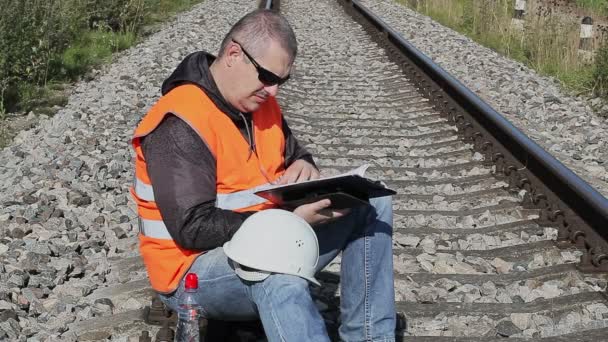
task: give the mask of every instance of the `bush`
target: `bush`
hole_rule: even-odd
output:
[[[0,95],[6,108],[10,110],[20,101],[20,90],[26,84],[45,85],[54,70],[51,70],[52,61],[60,52],[66,48],[76,35],[79,28],[81,19],[78,15],[80,6],[78,0],[66,0],[62,1],[52,0],[0,0],[0,6],[3,10],[3,15],[0,19],[0,78],[2,82],[0,86]]]
[[[71,79],[75,79],[86,71],[91,66],[95,66],[106,60],[113,52],[124,50],[130,46],[135,42],[135,34],[131,32],[124,33],[98,30],[88,32],[77,40],[63,52],[58,62],[57,67],[61,68],[59,73]]]
[[[87,14],[88,20],[88,24],[91,29],[108,29],[114,32],[135,32],[141,25],[147,12],[156,7],[156,0],[103,0],[93,1],[89,0],[88,3],[89,12]]]
[[[576,0],[576,4],[581,7],[592,10],[598,12],[598,14],[604,15],[608,14],[608,0]]]
[[[144,24],[166,18],[166,13],[172,13],[186,8],[201,0],[0,0],[0,7],[3,11],[0,21],[0,117],[6,111],[24,109],[24,103],[44,91],[36,88],[43,88],[50,82],[59,82],[75,79],[93,65],[97,65],[107,59],[112,53],[129,47],[135,42],[139,31]]]
[[[596,95],[604,97],[608,97],[608,42],[605,42],[598,50],[595,57],[595,62],[593,76],[593,88]]]

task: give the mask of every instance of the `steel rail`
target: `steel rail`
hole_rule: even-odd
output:
[[[279,9],[279,1],[277,0],[261,0],[260,3],[259,8],[262,9],[277,11],[278,13]]]
[[[349,5],[379,31],[383,36],[427,77],[441,89],[451,102],[464,110],[513,156],[526,169],[532,173],[546,187],[598,234],[602,237],[604,241],[608,240],[608,200],[590,185],[523,133],[510,122],[455,78],[406,40],[403,36],[357,0],[340,0],[344,6]],[[593,235],[585,238],[593,240]],[[603,263],[607,257],[603,255]],[[552,210],[557,211],[557,207]]]

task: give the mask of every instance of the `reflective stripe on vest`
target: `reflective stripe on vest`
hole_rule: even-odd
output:
[[[255,194],[255,192],[268,188],[269,184],[264,184],[252,189],[239,191],[228,194],[217,194],[215,201],[215,205],[217,208],[229,210],[235,210],[249,207],[266,202],[267,200]],[[154,202],[154,189],[152,186],[145,183],[136,178],[135,179],[135,195],[145,201]]]
[[[256,205],[267,202],[267,200],[259,196],[255,195],[255,192],[268,188],[271,185],[267,183],[251,189],[226,194],[222,194],[218,193],[216,196],[216,207],[227,210],[236,210]]]
[[[253,194],[267,183],[279,178],[284,172],[285,137],[282,128],[282,114],[275,98],[271,97],[250,115],[253,128],[251,133],[256,143],[258,153],[251,155],[249,144],[230,117],[217,108],[211,99],[196,85],[186,84],[175,88],[160,98],[142,119],[136,128],[131,142],[135,151],[135,172],[136,178],[130,190],[137,205],[140,221],[139,248],[153,289],[162,293],[170,293],[175,289],[196,258],[205,251],[182,248],[171,237],[156,202],[155,192],[147,170],[147,166],[140,140],[155,130],[168,114],[176,116],[189,125],[198,135],[216,159],[216,206],[223,209],[238,211],[255,211],[273,208],[273,204]]]
[[[159,239],[168,240],[173,240],[168,230],[163,221],[158,220],[154,220],[144,219],[140,217],[139,220],[139,232],[145,236]]]
[[[135,192],[140,199],[151,202],[155,201],[154,193],[152,185],[146,184],[137,178],[135,178],[135,182],[134,187]]]
[[[227,194],[217,194],[216,197],[215,207],[227,210],[236,210],[252,206],[266,202],[267,200],[256,195],[255,192],[263,190],[269,187],[271,185],[267,183],[257,187],[250,189]],[[143,200],[153,202],[155,201],[154,193],[152,185],[145,184],[139,179],[135,178],[134,190],[138,197]]]
[[[271,184],[265,184],[254,188],[228,194],[217,194],[216,207],[227,210],[236,210],[249,207],[266,202],[267,200],[254,194],[256,192],[268,188]],[[156,220],[144,219],[139,217],[139,229],[140,233],[148,237],[173,240],[166,226],[162,220]],[[154,201],[152,186],[144,183],[136,178],[135,191],[137,196],[148,201]]]

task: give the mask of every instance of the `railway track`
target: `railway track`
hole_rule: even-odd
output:
[[[394,198],[394,254],[396,299],[400,317],[397,335],[403,341],[497,341],[509,337],[514,341],[600,341],[608,335],[608,302],[604,294],[607,285],[601,232],[596,234],[594,224],[605,222],[601,217],[585,221],[594,211],[559,199],[565,195],[554,189],[555,179],[538,183],[540,164],[527,152],[531,164],[523,165],[518,154],[512,154],[502,146],[508,139],[494,139],[481,119],[472,117],[450,91],[433,86],[435,79],[413,60],[406,60],[390,30],[365,21],[355,2],[326,0],[309,3],[292,0],[281,0],[280,9],[294,27],[300,46],[293,79],[282,87],[279,100],[292,130],[315,156],[315,160],[325,175],[341,172],[366,163],[372,164],[367,175],[382,180],[399,193]],[[153,298],[138,255],[131,253],[108,259],[108,275],[115,279],[114,285],[83,293],[86,301],[102,307],[109,300],[115,308],[109,314],[69,324],[65,337],[82,340],[169,340],[168,327],[174,317],[155,302],[151,309],[135,305]],[[312,289],[332,336],[337,339],[340,261],[339,257],[318,277],[325,286]],[[134,250],[135,237],[132,233],[120,242],[120,248]],[[248,330],[254,340],[255,328]]]
[[[514,190],[507,177],[497,175],[497,166],[486,160],[493,155],[476,148],[477,143],[463,134],[463,125],[457,125],[431,94],[446,96],[442,90],[419,82],[425,75],[409,72],[385,38],[387,30],[383,28],[380,39],[370,37],[376,28],[360,18],[366,29],[353,22],[337,2],[318,2],[313,9],[297,2],[282,0],[281,10],[295,27],[303,52],[298,58],[296,82],[286,85],[281,95],[285,113],[293,129],[315,154],[322,169],[336,172],[365,163],[373,164],[372,175],[385,181],[399,193],[394,199],[394,255],[398,307],[405,317],[404,340],[413,340],[454,341],[454,336],[460,336],[462,341],[485,340],[510,336],[550,338],[585,331],[590,340],[605,333],[606,320],[596,309],[605,310],[603,276],[585,276],[575,266],[581,253],[572,246],[556,246],[560,225],[538,225],[543,211],[521,204],[524,194]],[[594,316],[584,325],[577,317]],[[329,270],[337,273],[340,267],[337,261]],[[350,2],[342,2],[350,12],[354,12]]]

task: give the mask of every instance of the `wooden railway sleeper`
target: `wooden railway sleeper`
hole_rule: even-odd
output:
[[[547,225],[550,226],[557,227],[558,233],[556,242],[560,245],[563,245],[570,242],[568,238],[569,236],[569,226],[567,223],[565,213],[561,209],[557,208],[553,205],[548,211],[547,215],[548,219]]]
[[[608,254],[606,254],[606,252],[604,248],[600,247],[595,247],[591,249],[593,250],[592,257],[592,264],[596,267],[600,268],[608,266]]]
[[[156,337],[155,342],[170,342],[174,341],[174,338],[175,334],[173,330],[169,325],[170,324],[166,321],[165,321],[162,326],[162,327],[157,333]]]
[[[381,38],[387,38],[387,40],[390,36],[390,34],[383,29],[379,29],[378,32],[379,32],[379,36],[383,37]]]
[[[443,95],[441,94],[434,94],[434,90],[437,90],[430,86],[429,86],[427,91],[426,89],[427,96],[431,99],[433,99],[429,102],[432,103],[434,109],[438,111],[440,113],[445,113],[449,104],[448,100],[443,99]]]
[[[598,246],[591,246],[584,233],[578,231],[573,234],[576,236],[577,245],[582,245],[583,251],[583,255],[581,259],[581,263],[579,267],[583,272],[605,272],[608,268],[608,257],[604,251],[604,249]]]
[[[421,90],[424,96],[429,99],[432,99],[432,95],[431,92],[433,88],[427,81],[428,80],[424,79],[420,83],[424,85],[421,89]],[[430,102],[437,111],[441,112],[441,108],[438,101],[431,100]]]
[[[454,122],[466,140],[473,141],[475,149],[484,153],[489,161],[493,162],[496,166],[496,174],[508,177],[509,191],[518,192],[522,189],[526,191],[523,201],[524,207],[536,208],[540,209],[539,225],[558,227],[558,244],[572,243],[585,252],[579,267],[584,271],[591,272],[608,271],[608,254],[604,253],[601,247],[593,247],[587,239],[587,235],[579,229],[573,231],[574,227],[585,227],[584,223],[579,220],[573,213],[566,214],[557,203],[553,204],[545,193],[539,191],[526,176],[525,172],[521,172],[514,164],[507,164],[506,159],[502,153],[498,152],[494,153],[492,143],[486,141],[480,145],[480,140],[483,136],[479,131],[472,132],[473,126],[463,115],[453,111],[448,113],[448,120]]]
[[[464,122],[466,121],[464,116],[463,114],[459,114],[455,116],[454,122],[457,126],[458,128]]]
[[[433,101],[434,103],[434,107],[441,113],[445,112],[447,109],[449,105],[449,101],[445,100],[441,100],[441,99],[443,96],[444,95],[439,94],[435,96],[439,98],[435,101]],[[432,94],[428,96],[433,96]]]
[[[455,119],[456,113],[450,109],[451,110],[446,111],[445,116],[445,117],[449,123],[453,123]]]
[[[552,222],[550,218],[551,212],[555,209],[551,206],[552,205],[547,203],[546,207],[542,208],[540,212],[539,219],[539,224],[544,226],[548,226],[552,224]]]
[[[581,269],[586,271],[591,270],[594,268],[591,261],[591,252],[588,248],[584,248],[582,258],[581,256],[581,261],[579,266]],[[578,238],[581,240],[584,242],[584,238]]]
[[[484,156],[484,164],[488,166],[490,166],[494,164],[493,156],[494,154],[494,147],[493,143],[489,141],[486,141],[481,144],[481,150]]]
[[[550,218],[551,212],[558,208],[554,208],[549,200],[548,200],[546,195],[542,193],[537,193],[539,194],[534,193],[533,197],[533,206],[540,209],[540,213],[538,221],[540,225],[547,226],[552,224],[552,220]]]
[[[495,164],[496,165],[496,169],[495,174],[499,177],[504,176],[505,160],[504,155],[500,152],[496,152],[492,154],[491,159]]]
[[[139,342],[152,342],[151,338],[148,331],[142,331],[142,332],[138,339]]]
[[[147,307],[144,315],[146,323],[152,325],[163,325],[164,322],[167,322],[171,325],[175,325],[177,317],[175,312],[166,307],[164,303],[160,299],[157,295],[154,295],[151,301],[151,306]]]
[[[506,159],[506,157],[503,163],[503,166],[501,170],[501,173],[505,176],[503,177],[508,177],[508,169],[510,166],[509,162],[508,164]]]
[[[441,90],[435,87],[429,86],[428,94],[430,99],[436,104],[437,104],[439,108],[438,108],[440,112],[444,112],[447,107],[449,103],[444,97],[444,96]]]
[[[563,211],[558,208],[559,209],[554,209],[549,212],[548,216],[550,221],[557,224],[560,228],[564,227],[565,215]]]
[[[451,107],[445,112],[445,116],[449,123],[455,123],[457,114],[457,110],[453,107]]]
[[[431,91],[432,89],[424,80],[420,82],[425,85],[419,90],[425,95],[425,96],[430,98],[431,96]],[[433,106],[436,110],[440,111],[440,108],[438,108],[437,102],[433,101],[432,100]]]
[[[214,320],[208,320],[202,317],[199,322],[201,340],[212,341],[247,342],[259,341],[264,334],[262,326],[260,321],[253,321],[233,322]],[[144,313],[144,319],[147,324],[161,326],[156,335],[155,342],[172,342],[174,338],[174,332],[173,328],[176,324],[177,320],[177,314],[165,306],[156,294],[152,299],[151,304]],[[142,340],[144,333],[149,336],[147,331],[143,331],[139,341],[147,342],[151,340]]]
[[[463,116],[458,116],[457,115],[456,120],[454,123],[456,127],[458,132],[462,135],[463,130],[463,126],[466,122],[466,121]]]
[[[519,188],[525,190],[525,193],[522,202],[523,207],[526,208],[531,208],[535,207],[533,201],[533,197],[535,189],[533,188],[531,183],[529,179],[524,176],[523,177],[519,179]]]
[[[546,195],[542,193],[535,193],[533,197],[533,202],[536,207],[540,209],[541,209],[541,221],[548,221],[548,219],[545,214],[547,213],[547,209],[549,208],[549,203]]]
[[[588,245],[588,241],[585,240],[586,247],[583,252],[584,253],[581,259],[581,263],[578,268],[583,272],[590,273],[603,273],[608,271],[608,255],[606,252],[604,247],[596,246],[592,247]]]
[[[508,165],[505,173],[508,178],[509,188],[510,193],[511,192],[519,192],[519,174],[518,174],[516,166],[512,165]]]
[[[471,138],[473,142],[474,148],[475,150],[479,150],[483,141],[483,135],[481,132],[477,131],[476,130],[473,134],[472,132]]]
[[[565,220],[564,221],[564,227],[560,227],[558,230],[557,242],[558,244],[563,245],[570,244],[570,231],[569,226]]]
[[[577,231],[571,231],[570,238],[571,241],[578,247],[587,250],[586,234],[579,230],[575,230]]]
[[[469,122],[465,122],[462,126],[463,126],[463,134],[466,142],[467,141],[471,141],[474,130],[474,129],[473,125]]]
[[[608,256],[605,251],[603,247],[596,246],[592,247],[587,244],[585,248],[581,263],[579,267],[583,272],[604,272],[608,271]]]
[[[572,244],[574,242],[571,238],[572,234],[573,234],[574,226],[569,218],[565,218],[564,221],[564,228],[565,232],[567,235],[567,241]]]

